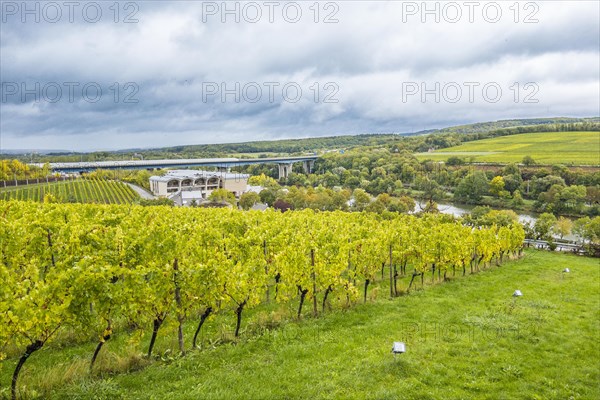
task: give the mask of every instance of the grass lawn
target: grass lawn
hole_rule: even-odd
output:
[[[546,132],[544,133],[530,133],[492,138],[468,142],[458,146],[439,150],[432,153],[419,153],[415,155],[420,159],[446,160],[450,157],[455,156],[462,158],[466,161],[483,162],[496,162],[500,163],[521,162],[525,156],[530,155],[537,163],[545,164],[600,165],[600,132]]]
[[[280,399],[285,398],[366,399],[596,399],[600,398],[600,270],[598,259],[529,250],[523,259],[488,269],[471,276],[457,277],[449,282],[414,290],[409,295],[390,300],[384,285],[371,289],[379,298],[346,310],[337,310],[315,319],[306,316],[301,322],[282,322],[277,328],[268,329],[261,323],[272,310],[256,310],[242,323],[247,330],[238,342],[219,342],[214,335],[219,329],[232,329],[233,315],[211,321],[203,338],[203,349],[189,353],[183,358],[171,357],[166,349],[177,347],[174,335],[158,345],[164,361],[154,361],[134,372],[89,378],[76,372],[93,351],[93,343],[60,349],[52,348],[35,353],[24,369],[23,378],[29,389],[49,379],[60,383],[36,395],[60,399],[70,398],[85,399]],[[126,339],[117,337],[107,343],[102,363],[119,359],[112,353],[125,345]],[[0,369],[0,386],[7,386],[15,360],[9,358]],[[392,341],[406,341],[407,352],[394,358],[391,353]],[[516,299],[510,296],[516,288],[523,292],[523,297]],[[409,278],[403,278],[399,287],[406,288]],[[571,269],[570,275],[560,273],[566,266]],[[36,392],[30,391],[28,397],[35,397]]]

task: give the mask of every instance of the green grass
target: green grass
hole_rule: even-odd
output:
[[[135,199],[139,197],[136,192],[127,185],[121,182],[106,180],[92,179],[78,180],[73,180],[45,183],[34,184],[23,186],[4,188],[0,189],[0,200],[12,200],[43,201],[45,195],[50,194],[60,202],[92,203],[105,204],[125,204],[130,203]]]
[[[211,320],[203,337],[203,348],[179,359],[168,352],[177,347],[174,332],[165,333],[156,347],[163,360],[143,363],[135,354],[125,361],[118,353],[133,354],[126,335],[117,334],[107,344],[100,362],[102,368],[138,370],[120,374],[103,373],[103,377],[88,378],[85,366],[95,345],[91,342],[60,348],[56,345],[33,355],[23,371],[23,382],[28,388],[28,397],[117,399],[238,399],[324,398],[437,399],[600,399],[600,277],[598,259],[529,250],[523,259],[442,284],[432,286],[392,300],[387,299],[385,285],[374,288],[372,294],[379,291],[378,299],[346,310],[337,310],[320,317],[288,322],[277,317],[292,314],[296,303],[254,310],[245,317],[242,338],[236,343],[225,334],[233,329],[233,312]],[[0,386],[7,386],[16,359],[12,358],[0,363]],[[407,353],[394,358],[390,352],[392,341],[406,341]],[[515,299],[510,296],[516,288],[523,292],[523,297]],[[193,327],[189,322],[185,341],[190,342]],[[572,273],[562,276],[562,269],[568,266]],[[137,347],[139,353],[146,343],[146,337]],[[403,278],[401,287],[406,288],[409,278]],[[277,320],[278,328],[266,327]]]
[[[417,153],[417,157],[423,159],[446,160],[450,157],[455,156],[462,158],[466,161],[504,163],[521,162],[525,156],[531,156],[537,163],[546,164],[600,165],[600,132],[545,132],[543,133],[532,133],[513,135],[480,140],[465,143],[459,146],[443,149],[430,153]]]

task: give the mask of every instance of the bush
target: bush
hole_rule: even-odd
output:
[[[446,162],[446,165],[451,166],[465,165],[465,161],[461,158],[454,156],[450,157],[449,157]]]
[[[171,200],[167,198],[159,198],[155,199],[140,199],[136,201],[136,204],[138,204],[142,206],[174,206],[174,202]]]

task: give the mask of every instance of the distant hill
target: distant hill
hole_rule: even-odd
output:
[[[57,162],[76,161],[97,161],[117,159],[128,157],[151,159],[168,158],[194,158],[235,156],[248,157],[266,157],[334,151],[362,146],[395,146],[401,139],[441,135],[440,141],[434,140],[421,146],[429,146],[436,148],[450,147],[461,142],[484,138],[530,132],[581,130],[581,126],[575,128],[575,125],[587,124],[585,130],[592,131],[598,130],[600,126],[600,117],[578,118],[557,117],[553,118],[517,119],[478,123],[450,127],[434,130],[428,130],[410,133],[367,134],[260,141],[253,141],[237,143],[186,145],[147,149],[130,149],[85,153],[77,153],[58,151],[36,152],[42,157],[36,157],[36,162],[53,161]],[[453,135],[455,143],[444,144],[443,135]],[[404,147],[410,151],[426,151],[427,147],[423,149],[416,145]],[[5,150],[3,158],[13,158],[17,151]],[[30,154],[32,150],[22,150],[23,156],[17,158],[27,161],[25,154]],[[462,135],[470,135],[463,139]]]
[[[507,128],[522,127],[530,127],[544,125],[558,125],[582,123],[600,123],[600,117],[588,118],[577,118],[557,117],[554,118],[518,119],[468,124],[435,130],[428,130],[411,133],[383,134],[367,134],[344,136],[321,137],[248,142],[225,144],[215,144],[180,146],[153,149],[138,152],[145,153],[158,151],[175,153],[184,152],[233,153],[259,153],[263,152],[274,153],[288,153],[309,152],[359,146],[375,146],[388,144],[403,137],[417,136],[421,135],[451,133],[466,134],[486,133]]]
[[[39,154],[45,154],[43,155],[57,153],[68,154],[72,154],[72,152],[68,150],[56,150],[50,149],[46,150],[30,149],[0,149],[0,154],[4,155],[17,154],[32,154],[30,153]]]
[[[141,153],[146,153],[158,151],[171,153],[188,152],[229,153],[289,153],[312,152],[328,149],[353,146],[373,146],[385,144],[392,140],[396,140],[401,136],[407,134],[362,134],[360,135],[321,137],[294,139],[273,140],[267,141],[256,141],[237,143],[195,145],[179,146],[146,150]]]
[[[476,123],[443,128],[443,129],[423,131],[422,134],[439,133],[456,133],[463,134],[484,133],[506,128],[521,127],[525,127],[539,125],[547,125],[570,124],[587,122],[590,123],[600,123],[600,117],[583,118],[554,117],[556,118],[517,119],[503,120],[488,122]]]

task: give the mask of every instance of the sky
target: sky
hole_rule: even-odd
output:
[[[600,115],[600,1],[249,1],[152,1],[40,2],[2,1],[0,5],[0,149],[56,149],[88,151],[371,133],[405,133],[469,123],[519,118],[560,117],[591,117]]]

